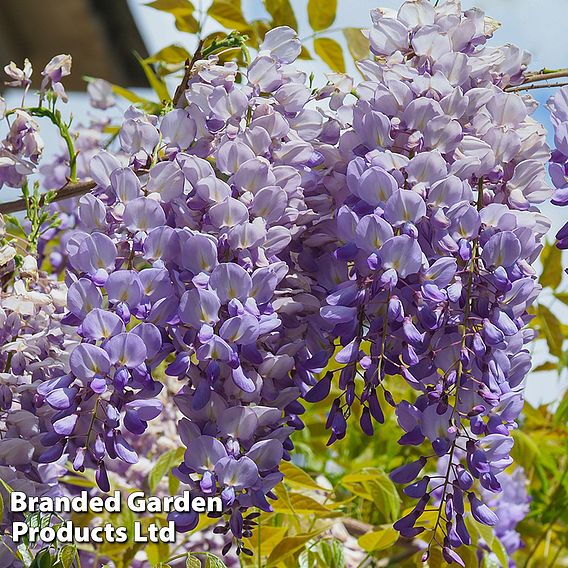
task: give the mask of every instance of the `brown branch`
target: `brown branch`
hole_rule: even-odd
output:
[[[519,86],[513,87],[509,87],[504,90],[511,93],[513,92],[517,92],[533,90],[547,88],[553,88],[567,86],[568,82],[557,82],[553,83],[535,84],[524,86],[524,84]]]
[[[85,181],[72,184],[68,184],[55,192],[57,193],[51,202],[61,201],[66,199],[83,195],[87,193],[96,187],[96,183],[93,181]],[[19,199],[14,201],[0,204],[0,214],[11,214],[17,212],[26,210],[26,201],[23,199]],[[43,205],[45,201],[45,193],[40,199],[40,205]]]
[[[544,71],[528,74],[526,75],[522,84],[518,86],[510,86],[503,88],[507,92],[514,92],[519,90],[526,85],[539,82],[555,79],[568,77],[568,69],[559,69],[559,70],[550,72],[548,71]],[[555,85],[549,85],[552,86],[557,86]]]
[[[204,41],[202,39],[198,45],[196,50],[191,59],[186,60],[185,69],[184,75],[181,82],[176,89],[172,102],[174,107],[178,107],[183,95],[188,87],[191,76],[191,72],[197,60],[201,58],[202,49]]]

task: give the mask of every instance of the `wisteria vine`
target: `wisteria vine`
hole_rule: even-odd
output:
[[[44,209],[36,225],[40,255],[48,254],[56,272],[65,272],[65,285],[45,280],[36,267],[13,287],[34,309],[3,309],[2,360],[6,382],[0,388],[3,430],[0,463],[13,476],[56,487],[56,470],[69,460],[75,471],[94,470],[99,489],[110,491],[109,472],[138,462],[137,439],[164,411],[162,371],[178,385],[173,414],[179,413],[178,434],[187,451],[173,473],[196,494],[221,496],[226,513],[215,531],[229,535],[224,551],[250,554],[242,539],[252,536],[258,509],[270,512],[281,461],[291,459],[293,432],[302,428],[304,407],[335,393],[327,421],[331,444],[345,436],[349,418],[357,409],[361,429],[371,437],[384,419],[384,404],[393,405],[402,434],[398,444],[419,447],[422,456],[395,469],[390,476],[417,505],[394,525],[408,539],[429,530],[423,561],[437,543],[447,562],[465,565],[457,549],[472,542],[464,517],[492,526],[499,520],[487,495],[500,493],[513,442],[511,434],[523,405],[523,383],[531,365],[528,309],[540,291],[533,267],[550,224],[537,207],[552,194],[545,178],[548,161],[556,191],[552,201],[564,205],[566,200],[568,93],[564,88],[550,102],[558,148],[550,155],[544,128],[530,116],[537,106],[531,97],[514,91],[525,81],[530,56],[515,46],[488,47],[495,26],[476,8],[463,12],[457,1],[438,4],[418,0],[404,3],[398,11],[373,10],[369,59],[356,63],[364,78],[357,86],[347,75],[333,75],[321,89],[293,65],[302,48],[295,32],[286,26],[271,30],[245,68],[218,61],[217,51],[245,44],[238,33],[192,59],[173,103],[157,116],[132,106],[125,111],[117,138],[120,148],[104,148],[104,124],[95,124],[75,140],[55,104],[67,98],[60,80],[70,73],[70,57],[58,56],[45,67],[38,106],[1,110],[10,127],[0,149],[0,186],[25,187],[38,166],[43,147],[36,118],[47,118],[57,126],[65,142],[65,152],[41,168],[48,186],[82,195],[75,206],[58,214],[59,226],[47,208],[58,196],[35,203]],[[88,88],[96,108],[114,108],[115,98],[107,83],[95,82]],[[34,262],[6,244],[1,252],[8,276]],[[13,85],[28,91],[32,69],[6,66]],[[194,530],[199,520],[196,513],[172,514],[178,531]],[[390,385],[401,380],[416,393],[407,400],[395,400]],[[568,246],[566,227],[557,235],[563,248]],[[22,430],[22,412],[34,427]],[[55,233],[60,237],[57,248],[47,247]],[[52,299],[65,286],[66,301]],[[520,545],[511,537],[510,552]]]

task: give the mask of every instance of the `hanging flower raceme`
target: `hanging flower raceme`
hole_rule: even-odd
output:
[[[250,535],[253,519],[242,515],[250,506],[268,510],[273,487],[283,478],[277,468],[293,448],[289,434],[303,426],[300,416],[305,410],[298,399],[316,382],[314,376],[326,362],[316,357],[327,337],[315,327],[321,304],[302,277],[293,248],[316,215],[305,203],[303,186],[320,176],[316,167],[324,160],[312,143],[330,122],[321,112],[304,107],[314,96],[305,84],[307,76],[286,66],[298,56],[301,47],[292,29],[278,28],[269,32],[257,58],[249,65],[246,84],[236,84],[237,67],[232,64],[218,65],[215,59],[197,62],[182,105],[159,118],[128,108],[119,136],[122,150],[131,156],[127,167],[105,150],[92,158],[89,171],[97,186],[94,193],[80,198],[77,229],[64,235],[68,264],[68,313],[63,323],[74,326],[83,340],[71,353],[68,373],[41,386],[41,392],[57,411],[44,441],[49,447],[46,460],[68,454],[76,469],[94,468],[100,488],[109,490],[107,469],[110,458],[133,464],[139,459],[129,437],[142,434],[150,421],[161,413],[161,384],[155,370],[169,356],[166,374],[179,379],[181,387],[174,401],[183,415],[178,430],[188,452],[175,474],[197,494],[221,496],[229,516],[226,527],[237,539],[238,551],[242,551],[242,538]],[[173,514],[178,530],[189,530],[197,525],[197,514]]]
[[[492,526],[496,516],[478,497],[478,484],[486,490],[500,492],[499,474],[511,463],[512,430],[523,405],[523,381],[531,365],[526,345],[532,338],[527,310],[538,293],[533,264],[550,223],[535,207],[551,194],[545,180],[545,167],[550,155],[543,127],[532,119],[533,101],[502,90],[521,78],[529,57],[514,47],[490,48],[484,44],[491,33],[482,13],[474,9],[462,14],[455,2],[435,7],[425,0],[405,3],[397,13],[375,10],[369,37],[373,59],[357,63],[366,80],[355,88],[356,102],[347,98],[337,112],[342,129],[337,151],[330,152],[328,175],[315,190],[329,194],[327,218],[308,232],[303,253],[307,266],[327,293],[326,305],[321,308],[321,326],[340,339],[342,348],[334,357],[340,365],[338,385],[343,394],[334,400],[327,425],[331,430],[330,442],[344,437],[353,402],[361,402],[360,425],[369,436],[384,419],[381,401],[394,405],[402,434],[399,444],[424,447],[424,456],[391,472],[393,481],[409,485],[404,492],[419,500],[415,509],[394,525],[403,536],[414,537],[426,529],[419,520],[428,505],[433,488],[443,487],[438,512],[429,542],[439,542],[447,560],[464,564],[453,549],[470,541],[463,520],[466,502],[475,520]],[[393,380],[403,380],[417,392],[413,400],[394,401],[388,386]],[[445,474],[423,476],[432,455],[450,457]],[[305,396],[308,401],[320,400],[329,393],[331,375],[327,375]],[[463,459],[452,459],[461,447]]]
[[[551,201],[554,205],[565,206],[568,204],[568,87],[562,87],[549,99],[548,104],[551,119],[555,133],[554,139],[555,145],[550,162],[549,169],[550,176],[555,187],[555,191]],[[557,246],[562,249],[568,248],[568,223],[561,228],[556,237],[558,241]]]

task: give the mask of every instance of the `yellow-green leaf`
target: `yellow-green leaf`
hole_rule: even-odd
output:
[[[160,563],[163,559],[167,559],[169,556],[169,544],[162,542],[155,543],[151,542],[145,547],[146,554],[151,565],[154,566]]]
[[[150,85],[157,95],[160,101],[166,101],[170,100],[170,96],[166,85],[164,80],[158,77],[154,71],[149,63],[148,63],[137,54],[135,54],[139,62],[142,67],[145,74]]]
[[[556,316],[552,312],[549,308],[541,304],[537,305],[537,313],[541,329],[547,342],[548,347],[551,354],[558,357],[562,356],[562,347],[564,338],[560,322]]]
[[[155,0],[145,5],[157,10],[167,12],[176,15],[180,13],[187,12],[192,13],[195,9],[193,4],[188,0]]]
[[[175,25],[178,30],[184,32],[194,34],[198,32],[200,28],[200,24],[199,23],[192,13],[188,12],[176,15],[175,21]]]
[[[190,553],[187,558],[186,561],[186,568],[201,568],[201,563],[199,559],[197,557]]]
[[[79,487],[91,488],[96,487],[96,483],[92,480],[82,476],[78,475],[70,475],[68,476],[63,476],[58,480],[62,483]]]
[[[548,361],[547,361],[536,367],[532,369],[532,372],[550,371],[557,370],[558,368],[558,364],[554,362]]]
[[[372,552],[388,548],[394,544],[398,539],[399,535],[397,531],[391,527],[389,527],[381,530],[368,533],[361,536],[358,540],[359,546],[368,552]]]
[[[226,28],[242,31],[250,28],[250,26],[243,16],[240,0],[214,0],[207,13],[214,19]]]
[[[369,41],[362,33],[361,29],[348,27],[343,30],[349,51],[355,61],[359,61],[368,57],[369,57]]]
[[[207,554],[207,556],[205,568],[226,568],[225,564],[222,560],[215,556],[211,554]]]
[[[258,539],[256,534],[250,539],[246,539],[247,547],[255,552],[255,556],[261,555],[260,556],[265,557],[269,555],[275,547],[285,536],[288,530],[288,527],[278,526],[266,526],[262,525],[256,529],[260,531]],[[260,539],[260,552],[258,547]]]
[[[337,8],[337,0],[308,0],[308,17],[310,25],[314,31],[320,31],[329,28],[333,23],[335,21]]]
[[[400,510],[401,501],[396,487],[385,472],[377,468],[365,468],[361,472],[346,475],[341,482],[350,492],[374,503],[377,508],[388,521],[395,521]]]
[[[568,293],[564,292],[560,293],[554,293],[554,297],[563,303],[567,305],[568,305]]]
[[[316,515],[322,518],[336,516],[339,514],[330,508],[320,503],[311,497],[299,493],[291,492],[287,492],[284,496],[282,488],[274,490],[280,498],[272,504],[274,511],[277,512],[289,514],[312,515]]]
[[[330,491],[322,487],[307,473],[299,467],[290,462],[282,462],[280,469],[284,476],[286,483],[300,486],[311,489],[325,491]]]
[[[288,26],[297,31],[298,31],[298,25],[294,11],[289,0],[264,0],[264,4],[266,9],[272,18],[271,27],[284,26]]]
[[[554,289],[558,287],[562,279],[563,272],[562,259],[562,251],[552,244],[546,243],[542,251],[540,259],[543,267],[542,273],[539,279],[540,284],[544,287],[548,286]]]
[[[320,57],[332,70],[343,73],[346,71],[345,63],[341,46],[334,40],[330,38],[316,38],[314,41],[314,47],[315,51]]]
[[[59,550],[58,559],[61,564],[62,568],[71,568],[77,554],[76,547],[73,545],[65,545]]]
[[[174,64],[183,62],[192,57],[187,50],[181,46],[173,44],[162,49],[150,57],[146,59],[146,62],[151,63],[159,63]]]
[[[148,475],[148,483],[151,493],[154,493],[163,477],[170,472],[175,465],[179,464],[183,457],[184,453],[184,448],[176,448],[178,449],[171,450],[161,455],[153,466]]]
[[[294,556],[298,551],[302,549],[307,542],[322,532],[320,531],[311,531],[313,532],[285,538],[278,543],[269,556],[267,560],[267,568],[270,568],[281,563],[286,566],[292,566],[294,563],[284,562]]]

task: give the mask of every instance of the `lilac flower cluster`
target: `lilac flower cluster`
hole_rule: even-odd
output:
[[[527,493],[527,481],[523,469],[518,466],[512,473],[504,472],[499,475],[499,481],[503,488],[503,492],[497,495],[484,491],[487,503],[494,511],[497,517],[497,521],[494,528],[495,535],[500,539],[509,557],[509,568],[515,568],[516,564],[512,558],[513,553],[522,548],[524,544],[518,532],[515,530],[517,526],[529,513],[531,499]]]
[[[50,422],[50,408],[36,391],[43,382],[64,374],[68,349],[73,343],[72,336],[64,333],[60,325],[65,303],[65,288],[62,284],[53,282],[38,273],[33,257],[26,257],[21,271],[22,279],[18,279],[9,293],[2,293],[0,297],[0,367],[3,371],[0,376],[0,479],[12,489],[31,495],[59,495],[64,489],[58,482],[65,471],[64,460],[56,460],[45,464],[41,457],[45,449],[42,440],[42,433]],[[2,530],[11,527],[14,516],[5,506],[0,524]],[[9,500],[3,484],[0,490],[5,503]],[[10,548],[13,543],[6,537],[3,541]]]
[[[236,84],[238,70],[235,64],[220,65],[213,59],[197,63],[182,105],[159,118],[128,108],[119,136],[121,148],[130,157],[127,166],[105,150],[90,159],[90,177],[98,184],[94,192],[81,197],[78,207],[79,225],[61,237],[69,267],[66,278],[68,289],[65,326],[74,326],[82,341],[69,355],[69,372],[41,385],[38,392],[54,410],[51,428],[44,438],[46,462],[67,455],[77,469],[94,468],[100,489],[109,490],[107,467],[110,458],[132,465],[139,459],[129,437],[142,434],[163,409],[158,397],[162,388],[156,371],[169,356],[165,372],[183,383],[174,400],[184,417],[179,424],[179,435],[187,448],[186,457],[175,473],[197,493],[222,496],[230,517],[226,527],[239,541],[250,533],[254,517],[243,518],[243,511],[254,506],[268,511],[272,488],[283,478],[277,467],[293,448],[289,434],[303,426],[300,416],[305,409],[297,399],[309,389],[326,360],[316,357],[320,301],[310,293],[310,281],[302,278],[294,251],[306,226],[318,216],[305,204],[303,185],[314,182],[323,159],[312,143],[333,121],[306,106],[313,96],[304,73],[289,68],[302,49],[294,31],[281,27],[268,33],[257,58],[249,65],[246,84]],[[197,526],[197,514],[174,514],[179,531]]]
[[[327,219],[309,229],[304,252],[313,275],[328,294],[321,313],[324,328],[340,339],[341,347],[334,357],[341,366],[338,385],[343,394],[334,400],[328,422],[332,441],[344,437],[354,401],[362,406],[360,425],[369,436],[384,418],[380,400],[395,406],[404,445],[430,445],[421,458],[392,471],[392,480],[408,485],[404,493],[419,500],[417,506],[394,526],[407,538],[426,530],[419,522],[436,485],[444,488],[430,542],[438,541],[448,562],[464,563],[453,549],[471,541],[463,520],[466,496],[475,520],[492,526],[497,518],[476,495],[474,483],[497,494],[502,488],[497,476],[511,463],[512,430],[523,405],[523,381],[530,368],[530,354],[525,345],[533,338],[527,310],[539,291],[532,265],[542,247],[541,239],[550,224],[535,206],[551,195],[544,177],[549,154],[543,127],[530,117],[535,102],[502,89],[521,80],[529,56],[512,46],[491,49],[484,44],[490,34],[483,13],[473,9],[462,14],[456,2],[434,5],[422,0],[404,3],[397,13],[375,10],[369,37],[373,59],[357,63],[366,80],[356,87],[356,102],[346,99],[336,112],[343,126],[337,148],[330,152],[330,171],[317,188],[329,194]],[[464,452],[463,464],[450,459],[444,475],[417,478],[428,463],[428,455],[452,457],[460,447]],[[415,400],[395,402],[387,385],[398,376],[417,392]],[[329,392],[331,375],[326,375],[305,399],[320,400]]]
[[[555,133],[554,139],[555,145],[551,158],[549,167],[549,171],[551,179],[555,188],[554,194],[551,201],[554,205],[563,206],[568,205],[568,87],[562,87],[549,99],[548,104],[551,119]],[[568,248],[568,224],[565,224],[556,235],[558,241],[557,246],[562,249]]]

